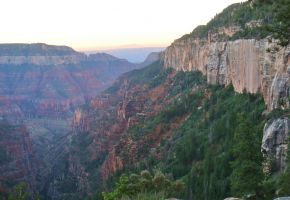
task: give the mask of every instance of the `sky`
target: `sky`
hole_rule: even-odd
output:
[[[230,4],[240,2],[243,0],[1,0],[0,15],[0,43],[36,43],[38,42],[57,45],[65,45],[70,46],[79,51],[105,49],[121,47],[152,46],[167,46],[176,39],[187,33],[191,32],[197,25],[204,24]]]

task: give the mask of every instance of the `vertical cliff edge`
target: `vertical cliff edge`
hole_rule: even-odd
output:
[[[235,41],[217,42],[213,42],[209,40],[188,38],[177,40],[166,49],[163,55],[164,64],[166,68],[172,67],[177,70],[190,71],[201,71],[207,78],[208,84],[217,84],[226,85],[233,84],[235,91],[239,92],[260,93],[262,94],[269,111],[278,108],[289,108],[290,58],[290,46],[285,47],[278,50],[272,50],[276,47],[275,43],[271,43],[267,40],[241,39]]]

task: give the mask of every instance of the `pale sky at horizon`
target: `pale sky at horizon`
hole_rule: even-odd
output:
[[[167,46],[176,39],[187,33],[191,32],[197,25],[204,24],[230,4],[243,1],[245,0],[136,0],[31,0],[2,0],[1,4],[0,19],[1,28],[0,33],[0,43],[33,43],[40,42],[49,44],[70,46],[77,50],[91,50],[114,47],[135,45],[146,46]]]

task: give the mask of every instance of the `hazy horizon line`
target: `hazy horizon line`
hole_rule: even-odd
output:
[[[130,49],[147,48],[165,48],[170,45],[168,44],[162,44],[158,45],[154,44],[150,45],[151,44],[146,45],[136,44],[129,44],[127,45],[108,46],[99,47],[85,48],[75,48],[78,49],[80,51],[88,52],[93,51],[102,51],[107,50],[105,51],[111,50],[126,49]]]
[[[168,44],[128,44],[112,46],[104,46],[86,47],[76,47],[64,44],[56,44],[44,42],[6,42],[4,43],[0,43],[0,45],[7,44],[43,44],[55,46],[64,46],[69,47],[77,51],[83,52],[98,51],[119,50],[117,49],[126,49],[151,48],[165,48],[170,45]]]

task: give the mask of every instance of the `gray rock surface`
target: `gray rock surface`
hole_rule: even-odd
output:
[[[262,148],[262,153],[269,159],[275,162],[276,170],[281,171],[285,170],[286,166],[286,158],[288,146],[288,140],[290,136],[289,128],[290,126],[290,122],[289,118],[285,117],[286,118],[280,118],[273,120],[271,120],[265,124],[263,137],[261,150]]]
[[[275,199],[273,200],[290,200],[290,197],[280,197]]]

